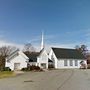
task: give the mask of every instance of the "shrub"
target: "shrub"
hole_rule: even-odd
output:
[[[25,71],[44,71],[38,66],[33,65],[31,66],[30,66],[26,68],[23,68],[20,70]]]
[[[6,67],[1,70],[3,71],[10,71],[12,70],[8,67]]]
[[[51,63],[50,65],[49,63],[48,68],[54,68],[54,67]]]
[[[90,64],[88,64],[87,67],[87,69],[90,69]]]
[[[40,67],[38,66],[33,65],[29,67],[31,71],[32,70],[40,70]]]
[[[21,71],[28,71],[28,68],[22,68]]]

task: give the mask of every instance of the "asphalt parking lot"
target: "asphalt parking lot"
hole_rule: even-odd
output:
[[[0,90],[90,90],[90,70],[86,70],[74,69],[63,69],[61,70],[54,70],[43,72],[27,72],[21,75],[14,77],[2,79],[0,79]]]

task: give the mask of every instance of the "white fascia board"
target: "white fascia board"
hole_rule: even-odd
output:
[[[23,56],[25,59],[30,59],[21,51],[19,51],[19,54]]]

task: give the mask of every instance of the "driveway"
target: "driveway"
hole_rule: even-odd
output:
[[[16,77],[10,78],[0,79],[0,90],[90,90],[90,70],[86,70],[72,69],[69,69],[65,70],[54,70],[43,72],[29,72],[25,73],[22,75]]]

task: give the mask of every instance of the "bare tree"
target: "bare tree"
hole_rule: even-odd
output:
[[[79,50],[81,48],[79,47],[81,46],[77,45],[76,44],[75,49]]]
[[[0,56],[2,56],[6,57],[13,51],[17,49],[16,47],[12,46],[2,46],[0,49]]]
[[[81,52],[82,52],[82,53],[86,58],[88,50],[86,45],[83,45],[79,46],[77,44],[75,48]]]
[[[87,46],[85,45],[81,45],[81,50],[83,51],[87,51]]]
[[[11,55],[9,54],[18,48],[11,46],[3,46],[1,47],[0,48],[0,69],[4,68],[5,66],[5,58],[9,55]]]
[[[32,52],[35,52],[35,48],[33,47],[31,43],[27,43],[27,45],[26,43],[23,49],[24,52],[30,52],[28,53]]]

